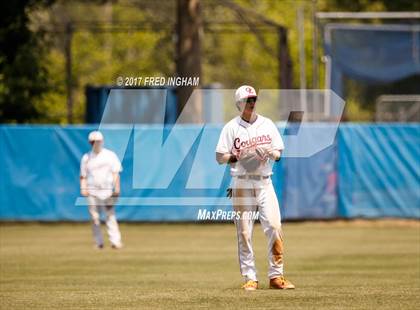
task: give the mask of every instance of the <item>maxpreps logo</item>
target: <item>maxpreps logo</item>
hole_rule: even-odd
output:
[[[255,147],[261,145],[267,144],[271,144],[272,140],[272,139],[268,133],[267,135],[263,135],[251,138],[251,139],[243,141],[242,142],[239,137],[234,140],[234,146],[236,150]]]
[[[236,89],[195,89],[186,103],[176,122],[167,129],[165,118],[167,98],[167,89],[151,88],[149,89],[112,89],[109,94],[98,130],[103,131],[108,149],[113,149],[121,161],[128,155],[127,150],[132,149],[132,170],[131,185],[132,189],[150,191],[147,197],[119,197],[115,204],[127,206],[220,206],[224,208],[231,206],[231,201],[226,198],[212,195],[219,192],[225,181],[226,167],[217,163],[213,158],[219,134],[212,124],[196,120],[197,106],[202,107],[221,102],[226,105],[231,104]],[[280,119],[287,122],[280,130],[285,147],[281,158],[307,158],[333,145],[345,104],[344,100],[330,90],[296,90],[260,89],[258,95],[260,102],[276,107],[280,101],[286,103],[280,111]],[[249,148],[272,143],[271,135],[256,135],[255,137],[241,136],[234,138],[232,149],[236,152]],[[291,112],[303,112],[298,131],[292,133],[288,129],[288,120]],[[312,115],[308,108],[322,111],[315,116],[320,117],[319,122],[314,122],[319,118],[303,117],[306,113]],[[87,205],[88,201],[83,197],[78,197],[75,205]],[[163,196],[154,190],[165,190],[171,188],[168,192],[174,196]],[[174,184],[184,184],[185,191],[177,189],[176,194]],[[196,196],[196,193],[202,193],[206,196]],[[322,122],[326,119],[332,121]]]

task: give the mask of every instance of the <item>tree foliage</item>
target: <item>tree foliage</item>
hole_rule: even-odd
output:
[[[30,28],[29,12],[36,9],[44,8],[51,2],[40,0],[21,0],[17,1],[3,1],[0,10],[0,122],[15,122],[19,123],[31,121],[36,121],[42,113],[36,109],[34,102],[49,91],[49,84],[45,58],[47,51],[44,38],[44,33],[39,28],[36,32]]]

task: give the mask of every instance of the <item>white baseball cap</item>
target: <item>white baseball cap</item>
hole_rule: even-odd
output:
[[[103,137],[102,133],[98,131],[93,131],[89,133],[88,140],[91,141],[103,141],[104,138]]]
[[[238,102],[248,98],[256,98],[257,96],[255,89],[252,86],[244,85],[238,88],[235,93],[235,101]]]

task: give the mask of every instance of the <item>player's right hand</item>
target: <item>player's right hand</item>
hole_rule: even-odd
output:
[[[238,155],[232,154],[230,154],[230,157],[228,161],[229,164],[234,163],[236,163],[238,160]]]
[[[85,189],[81,189],[81,195],[85,197],[89,196],[89,194],[87,190]]]

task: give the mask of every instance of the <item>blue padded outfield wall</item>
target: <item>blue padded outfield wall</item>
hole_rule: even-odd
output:
[[[338,153],[339,158],[337,167],[338,175],[339,208],[338,214],[345,217],[407,217],[420,218],[420,125],[378,125],[372,126],[350,125],[342,127],[338,134]]]
[[[420,124],[394,124],[374,125],[344,124],[339,127],[335,144],[309,158],[284,158],[274,165],[273,180],[281,205],[283,219],[316,219],[365,217],[370,218],[389,217],[420,218]],[[87,135],[95,126],[0,126],[0,156],[2,165],[0,176],[0,220],[84,221],[89,219],[86,207],[74,205],[79,194],[79,162],[82,155],[89,150]],[[190,146],[183,145],[192,131],[198,128],[185,127],[185,139],[179,138],[173,149],[167,150],[170,155],[188,147],[188,153],[166,189],[133,189],[133,133],[129,139],[125,154],[118,154],[123,159],[122,186],[122,196],[142,198],[155,197],[223,197],[231,179],[226,168],[221,188],[197,189],[188,189],[187,182],[193,161],[201,172],[196,178],[205,185],[211,183],[217,169],[223,169],[214,163],[214,151],[221,127],[210,128],[204,148],[197,152],[198,139]],[[126,221],[196,221],[199,208],[210,210],[221,208],[210,204],[206,206],[186,205],[149,205],[145,203],[138,206],[121,205],[117,206],[118,219]],[[147,175],[144,180],[153,179],[155,175]],[[145,140],[143,147],[154,141]],[[221,209],[231,210],[230,205]]]

